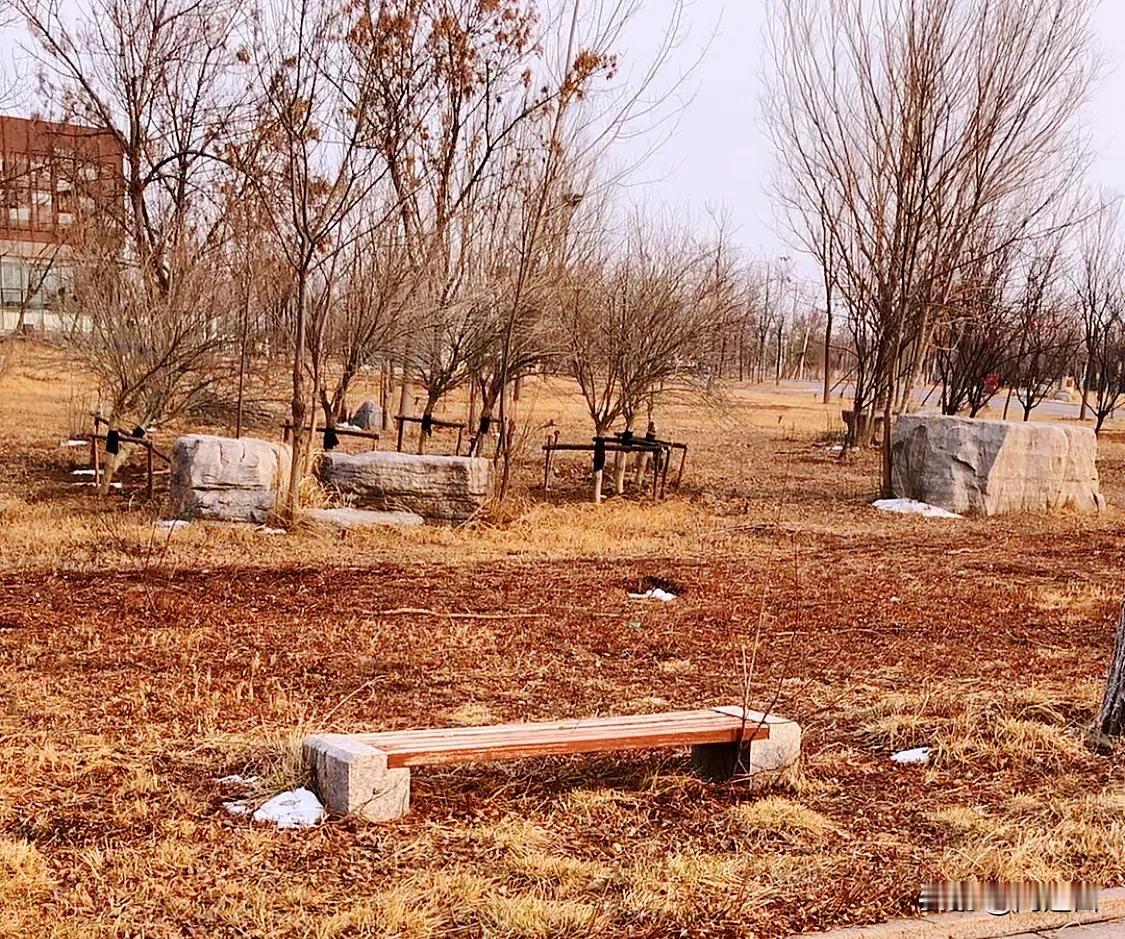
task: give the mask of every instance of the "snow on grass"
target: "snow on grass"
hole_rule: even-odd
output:
[[[218,784],[226,786],[252,786],[258,783],[259,779],[258,775],[243,776],[239,774],[232,774],[215,780]]]
[[[891,760],[896,763],[901,765],[920,764],[928,764],[930,760],[930,747],[919,747],[896,752],[891,755]]]
[[[325,816],[325,809],[315,794],[306,788],[300,788],[295,790],[284,792],[272,798],[255,811],[253,817],[254,821],[272,823],[283,829],[311,827],[319,823]]]
[[[92,468],[79,468],[71,471],[71,475],[76,476],[93,476],[96,471]]]
[[[164,529],[177,530],[190,526],[190,521],[182,519],[164,519],[158,520],[154,523],[155,527]]]
[[[657,600],[663,602],[670,602],[675,600],[677,595],[658,587],[653,587],[643,593],[634,593],[630,592],[628,595],[630,599],[639,600]]]
[[[89,441],[85,440],[77,439],[72,438],[64,441],[59,445],[64,448],[73,448],[89,446]]]
[[[958,519],[962,516],[939,507],[915,500],[907,499],[885,499],[876,501],[871,505],[878,510],[904,514],[916,514],[928,517],[947,518]]]
[[[311,828],[321,822],[326,814],[323,806],[315,794],[306,788],[279,793],[252,812],[252,821],[270,823],[281,829]],[[228,813],[237,816],[243,816],[251,813],[252,809],[246,801],[224,801],[223,806]]]

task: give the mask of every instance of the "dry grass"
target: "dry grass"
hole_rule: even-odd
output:
[[[914,693],[885,695],[866,713],[862,729],[868,738],[893,750],[924,746],[932,746],[934,760],[938,765],[1012,767],[1038,766],[1052,770],[1082,756],[1082,729],[1092,722],[1100,691],[1090,682],[1063,696],[1037,688],[1014,688],[985,692],[963,691],[952,685],[942,685]]]
[[[730,811],[731,820],[740,831],[752,836],[774,836],[786,841],[814,843],[837,830],[831,820],[820,813],[779,795],[736,805]]]
[[[139,499],[136,474],[126,474],[126,493],[103,501],[71,482],[84,453],[59,447],[96,396],[60,354],[29,347],[0,381],[1,434],[9,457],[0,469],[0,686],[10,690],[0,717],[0,936],[318,936],[779,936],[910,913],[921,882],[941,877],[1053,877],[1121,882],[1125,764],[1084,751],[1077,733],[1092,717],[1124,581],[1120,517],[1028,517],[941,525],[869,510],[877,467],[870,453],[841,464],[824,446],[840,420],[811,393],[737,387],[719,405],[672,404],[660,414],[661,430],[692,446],[684,491],[662,504],[635,497],[589,506],[582,466],[562,459],[549,502],[538,491],[538,442],[550,421],[568,438],[587,434],[574,390],[559,382],[529,382],[520,403],[527,444],[511,502],[470,527],[356,534],[301,529],[282,537],[200,524],[171,534],[151,527],[163,508]],[[751,700],[796,717],[806,730],[802,769],[772,790],[701,784],[678,752],[531,761],[417,773],[410,816],[382,827],[338,819],[311,832],[275,832],[221,808],[230,797],[257,802],[303,781],[298,742],[310,730],[486,723],[705,706],[741,700],[744,663],[754,660]],[[1101,467],[1109,501],[1125,501],[1125,442],[1114,427],[1103,437]],[[634,603],[624,596],[643,577],[669,578],[684,589],[673,604]],[[899,768],[887,758],[893,748],[932,746],[932,764]],[[216,781],[232,772],[258,779],[237,788]],[[489,620],[444,616],[445,611],[500,613]],[[159,430],[164,445],[184,427]],[[404,606],[432,614],[387,615]]]
[[[1114,881],[1125,867],[1125,825],[1121,818],[1121,790],[1096,794],[1060,797],[1057,791],[1044,791],[1038,799],[1025,797],[1010,799],[997,810],[957,806],[935,812],[932,819],[946,834],[948,844],[939,863],[943,877],[960,880],[972,877],[980,880],[1057,882],[1069,880],[1069,873],[1078,867],[1091,872],[1094,882]],[[1081,788],[1080,780],[1067,780],[1058,789]]]

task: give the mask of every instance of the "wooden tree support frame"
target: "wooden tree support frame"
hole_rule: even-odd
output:
[[[467,427],[463,422],[449,421],[431,418],[429,422],[431,428],[457,430],[457,437],[454,455],[460,455],[460,451],[463,441],[463,437]],[[397,434],[396,451],[402,452],[404,439],[404,430],[407,423],[424,424],[425,418],[417,416],[409,416],[400,414],[393,417],[397,427]],[[419,437],[418,454],[423,453],[424,443],[427,434],[420,433]]]
[[[156,472],[154,466],[154,456],[170,467],[171,457],[156,447],[152,441],[144,437],[138,437],[118,431],[118,443],[142,447],[146,452],[146,497],[151,500],[155,492],[154,479]],[[89,434],[84,434],[77,438],[90,441],[90,467],[94,473],[93,477],[95,489],[99,486],[101,478],[101,463],[98,450],[98,443],[106,441],[108,435],[96,432]],[[109,424],[104,418],[95,417],[95,427]]]
[[[559,434],[557,430],[553,436],[548,438],[543,445],[544,457],[544,492],[549,492],[551,475],[554,463],[554,455],[559,452],[582,452],[595,453],[601,445],[606,453],[653,455],[654,461],[652,479],[652,498],[663,499],[666,494],[669,471],[674,450],[680,452],[679,466],[672,487],[678,491],[682,482],[688,448],[687,444],[647,437],[628,437],[619,433],[611,437],[595,436],[590,443],[559,442]]]
[[[371,440],[371,450],[377,450],[381,435],[376,431],[348,428],[342,428],[334,424],[332,428],[336,435]],[[282,426],[283,443],[289,444],[293,429],[293,424],[287,420]],[[327,429],[327,425],[306,425],[305,430],[311,429],[314,435],[322,433]]]

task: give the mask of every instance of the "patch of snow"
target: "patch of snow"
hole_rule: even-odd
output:
[[[939,507],[915,500],[907,499],[885,499],[876,501],[871,505],[878,510],[904,514],[919,514],[927,517],[950,518],[956,519],[962,516]]]
[[[263,804],[253,815],[253,820],[259,822],[270,822],[283,829],[311,827],[319,823],[325,816],[324,807],[314,793],[306,788],[298,789],[281,793]]]
[[[190,521],[182,519],[163,519],[155,521],[154,526],[158,528],[176,530],[190,526]]]
[[[841,452],[845,449],[843,445],[834,445],[827,448],[829,452]]]
[[[244,802],[238,801],[229,801],[223,803],[224,809],[230,814],[238,816],[248,814],[250,810],[248,806]]]
[[[891,760],[896,763],[901,765],[920,764],[928,764],[930,760],[930,747],[919,747],[896,752],[891,755]]]
[[[255,784],[259,781],[259,776],[244,776],[237,774],[232,774],[215,780],[219,785],[236,786],[250,786]]]
[[[257,532],[268,535],[283,535],[287,534],[287,530],[283,528],[276,528],[264,525],[256,529]]]
[[[61,447],[68,448],[85,447],[89,445],[89,442],[85,440],[75,439],[69,439],[64,441],[60,445]]]
[[[71,470],[71,475],[76,476],[94,476],[95,472],[94,468],[82,468],[78,469]]]
[[[677,598],[676,594],[666,591],[659,587],[654,587],[643,593],[628,593],[629,599],[640,600],[657,600],[663,602],[669,602],[673,601]]]
[[[71,486],[95,486],[95,482],[72,482]],[[117,490],[121,490],[123,487],[123,483],[119,482],[110,482],[110,488]]]
[[[356,430],[354,431],[363,430],[357,425],[355,425],[349,422],[342,422],[335,425],[337,429],[350,430]]]

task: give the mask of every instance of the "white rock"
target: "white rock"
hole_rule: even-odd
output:
[[[284,792],[272,798],[254,812],[253,820],[257,822],[270,822],[283,829],[311,827],[319,823],[325,816],[324,807],[315,794],[306,788],[300,788],[295,790]]]
[[[1090,427],[1033,422],[1014,422],[943,416],[905,415],[899,418],[892,432],[892,485],[896,496],[922,501],[960,514],[974,513],[993,515],[1011,512],[1073,510],[1092,513],[1104,507],[1096,466],[1097,438]]]
[[[896,763],[901,765],[920,764],[927,764],[930,760],[930,747],[919,747],[896,752],[891,755],[891,760]]]
[[[873,507],[879,510],[903,514],[916,514],[928,517],[949,518],[957,519],[963,516],[929,504],[909,499],[884,499],[872,503]]]
[[[414,513],[428,520],[459,523],[473,517],[492,494],[492,465],[490,460],[479,458],[410,454],[397,452],[369,451],[355,454],[333,452],[326,454],[320,466],[321,478],[325,485],[349,497],[361,508]]]
[[[229,438],[207,435],[191,435],[177,439],[173,447],[170,493],[174,514],[181,518],[204,518],[228,521],[264,523],[287,488],[291,456],[289,446],[253,438]]]

